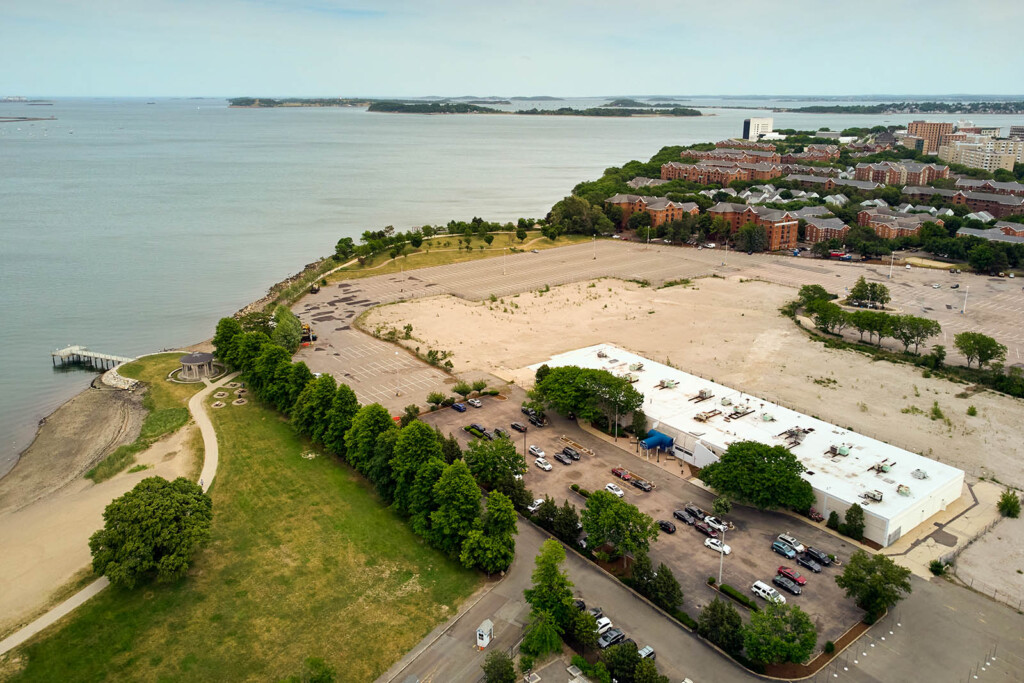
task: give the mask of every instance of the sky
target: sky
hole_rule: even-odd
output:
[[[1024,4],[1016,0],[846,0],[721,1],[649,0],[640,3],[587,0],[143,0],[0,0],[0,95],[60,97],[253,96],[526,96],[679,95],[1016,94],[1024,92],[1024,52],[1014,48],[1015,30],[996,40],[1000,27],[1024,26]]]

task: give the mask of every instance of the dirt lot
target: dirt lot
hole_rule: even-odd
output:
[[[955,569],[958,578],[973,588],[1019,609],[1024,608],[1024,519],[1014,519],[1006,518],[997,524],[993,530],[967,548],[957,559]]]
[[[526,387],[532,386],[532,373],[524,367],[573,348],[607,342],[781,404],[957,466],[974,475],[995,474],[1002,481],[1024,487],[1024,460],[1019,459],[1019,419],[1023,402],[987,392],[959,399],[963,386],[937,379],[925,379],[917,369],[873,360],[855,352],[830,350],[808,340],[802,331],[776,311],[795,294],[792,288],[735,278],[701,278],[691,287],[679,286],[657,290],[614,279],[568,285],[478,303],[444,295],[375,309],[367,318],[368,327],[413,325],[413,339],[403,343],[452,349],[456,373],[488,372]],[[945,419],[928,418],[934,403],[938,405]],[[965,415],[970,404],[978,409],[975,418]]]
[[[540,429],[532,427],[525,435],[512,431],[509,426],[512,421],[527,423],[520,410],[523,393],[515,389],[507,402],[484,396],[482,409],[469,408],[465,414],[447,408],[427,415],[422,419],[448,433],[455,434],[464,445],[472,438],[461,428],[474,421],[490,429],[500,426],[510,432],[521,453],[534,444],[544,450],[553,467],[549,473],[533,466],[534,457],[527,457],[528,471],[523,480],[538,498],[548,494],[560,505],[566,499],[581,509],[586,501],[568,488],[573,482],[593,491],[612,481],[622,487],[626,500],[656,519],[672,519],[672,512],[691,501],[709,511],[712,497],[703,490],[630,452],[625,438],[616,447],[579,428],[574,422],[555,416],[548,416],[552,424]],[[728,518],[736,527],[724,539],[733,551],[724,561],[723,581],[747,593],[754,580],[769,581],[780,565],[789,565],[806,576],[808,585],[800,596],[787,595],[787,599],[808,612],[819,628],[819,643],[836,639],[861,616],[861,611],[845,597],[833,581],[837,568],[826,568],[816,576],[769,550],[772,541],[780,533],[788,531],[804,543],[845,558],[853,549],[815,526],[781,514],[760,512],[736,506]],[[719,554],[703,546],[705,536],[678,521],[676,534],[662,534],[652,546],[651,555],[653,563],[665,562],[677,577],[684,592],[684,609],[694,617],[716,594],[704,584],[708,576],[718,576]],[[594,456],[583,454],[581,460],[567,467],[551,457],[564,446],[562,435],[594,451]],[[647,494],[610,474],[610,468],[622,466],[655,483],[655,490]]]

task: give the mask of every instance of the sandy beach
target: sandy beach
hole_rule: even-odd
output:
[[[533,292],[481,303],[445,296],[376,308],[364,321],[365,328],[413,326],[413,339],[401,343],[454,350],[455,373],[486,372],[529,388],[533,376],[525,367],[561,352],[603,342],[612,343],[645,356],[852,429],[964,469],[972,477],[996,475],[1001,482],[1024,486],[1024,462],[1020,460],[1019,421],[1024,402],[985,391],[966,398],[956,397],[967,387],[939,379],[922,377],[920,369],[872,360],[858,353],[825,349],[777,310],[794,296],[795,289],[733,277],[699,279],[690,287],[678,286],[656,290],[612,279],[559,286],[545,293]],[[931,420],[928,414],[936,401],[947,420]],[[970,404],[978,410],[975,417],[965,415]]]

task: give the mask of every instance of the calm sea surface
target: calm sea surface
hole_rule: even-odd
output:
[[[480,216],[493,220],[541,216],[580,180],[598,177],[604,168],[636,158],[647,159],[663,145],[712,141],[740,134],[744,117],[766,114],[757,110],[705,109],[709,117],[618,119],[470,115],[434,116],[371,114],[359,109],[229,109],[219,100],[54,100],[54,107],[0,102],[0,116],[57,116],[55,121],[0,123],[0,474],[6,473],[33,436],[38,420],[90,383],[92,372],[52,370],[49,351],[74,343],[107,353],[135,355],[210,338],[216,321],[265,293],[266,288],[332,250],[337,239],[390,224],[400,229]],[[775,114],[775,128],[811,128],[904,123],[912,118]],[[522,106],[592,106],[606,99],[516,104]],[[975,121],[1005,126],[1021,122],[1005,117],[975,117]],[[691,105],[701,108],[722,102],[695,100]]]

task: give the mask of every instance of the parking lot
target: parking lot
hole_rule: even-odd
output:
[[[575,422],[549,414],[549,425],[539,429],[528,424],[520,409],[524,394],[518,390],[506,401],[483,396],[481,409],[470,407],[464,414],[445,408],[422,418],[446,434],[453,433],[464,446],[472,438],[462,427],[475,422],[492,431],[497,426],[509,431],[521,454],[534,444],[544,451],[553,468],[549,473],[534,466],[534,456],[527,456],[528,470],[523,481],[536,497],[551,496],[559,506],[567,499],[581,510],[586,501],[568,488],[574,483],[592,491],[614,482],[622,488],[625,500],[656,519],[674,520],[677,529],[674,534],[661,533],[649,552],[656,567],[661,561],[671,568],[684,592],[683,609],[694,617],[717,594],[705,585],[708,576],[718,577],[720,554],[704,546],[705,536],[671,516],[689,501],[710,512],[712,495],[658,465],[630,453],[626,439],[620,439],[621,449],[579,428]],[[789,603],[799,605],[814,621],[819,631],[819,648],[828,640],[835,640],[863,615],[833,582],[840,569],[828,566],[816,575],[771,551],[771,543],[779,533],[789,533],[803,543],[836,555],[841,560],[852,554],[852,547],[818,527],[779,513],[762,512],[738,506],[725,518],[735,526],[724,537],[732,552],[724,558],[722,581],[753,597],[749,588],[756,579],[769,583],[780,565],[790,566],[808,580],[800,596],[783,593]],[[551,457],[564,446],[563,436],[593,451],[567,467]],[[623,467],[654,483],[654,488],[649,494],[610,474],[613,467]],[[530,428],[524,435],[510,429],[511,422],[520,422]],[[739,607],[740,613],[746,617],[746,609]]]

